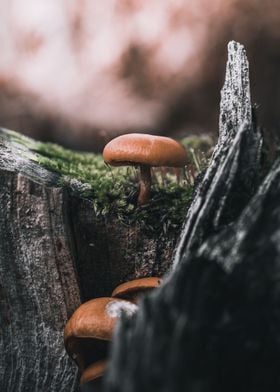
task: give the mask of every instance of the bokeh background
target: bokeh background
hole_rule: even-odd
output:
[[[219,99],[225,71],[227,41],[234,39],[245,44],[250,62],[253,100],[259,104],[259,121],[269,129],[278,130],[280,114],[280,0],[59,0],[0,0],[0,126],[11,128],[41,140],[54,141],[75,149],[100,151],[106,142],[116,135],[127,132],[147,132],[178,137],[193,133],[217,132]]]

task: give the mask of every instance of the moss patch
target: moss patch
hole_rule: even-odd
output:
[[[33,159],[46,168],[59,174],[60,178],[59,182],[61,186],[66,186],[82,197],[92,200],[94,210],[97,217],[115,216],[124,225],[136,224],[151,234],[180,229],[191,201],[194,179],[199,172],[205,168],[207,161],[207,154],[212,147],[211,140],[205,136],[201,137],[193,136],[182,140],[189,154],[189,164],[186,169],[180,170],[161,168],[153,169],[153,183],[150,203],[145,206],[137,207],[136,203],[138,188],[138,168],[126,167],[111,168],[105,164],[101,154],[81,153],[68,150],[60,146],[53,144],[36,142],[31,139],[11,131],[10,137],[14,143],[21,144],[34,153]]]

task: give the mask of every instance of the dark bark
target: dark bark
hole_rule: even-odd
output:
[[[280,285],[278,276],[280,272],[280,207],[280,159],[277,160],[254,195],[253,191],[258,185],[259,149],[261,138],[258,130],[253,125],[250,117],[247,84],[242,82],[248,77],[244,47],[232,42],[229,46],[229,58],[226,84],[222,94],[221,112],[225,114],[220,123],[220,138],[209,168],[203,179],[189,213],[177,259],[177,267],[157,292],[144,298],[137,313],[130,319],[123,318],[119,324],[113,342],[111,359],[104,386],[105,392],[152,391],[169,392],[186,391],[195,392],[278,391],[280,387],[279,365],[280,361]],[[235,194],[244,188],[249,192],[239,200]],[[236,74],[240,75],[238,84],[231,77]],[[250,185],[246,189],[247,179]]]
[[[252,115],[249,75],[249,66],[244,47],[236,42],[230,42],[228,46],[228,58],[225,81],[221,94],[219,130],[219,137],[209,166],[197,190],[191,206],[188,212],[185,226],[182,231],[181,239],[176,253],[174,265],[178,263],[180,259],[203,243],[207,236],[216,232],[238,216],[258,186],[260,149],[262,141],[260,131],[256,126],[253,120]]]
[[[0,271],[0,338],[0,390],[12,392],[19,391],[52,391],[67,392],[77,390],[78,375],[76,368],[64,350],[63,337],[63,330],[67,320],[82,301],[101,296],[109,296],[114,288],[120,283],[133,278],[154,275],[161,275],[169,268],[176,241],[176,234],[165,233],[159,238],[148,236],[136,226],[127,227],[118,222],[116,217],[96,217],[90,200],[84,199],[66,187],[59,186],[59,175],[46,170],[36,162],[36,155],[21,143],[11,139],[8,131],[0,130]]]

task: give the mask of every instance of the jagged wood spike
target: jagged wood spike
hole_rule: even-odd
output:
[[[233,141],[224,160],[218,167],[207,193],[207,200],[198,215],[194,233],[195,237],[192,241],[197,246],[206,240],[205,232],[209,235],[214,234],[216,229],[230,223],[238,216],[255,189],[258,182],[257,166],[259,151],[259,145],[260,139],[252,139],[252,129],[245,122],[240,128]],[[189,252],[195,250],[193,246],[186,249],[180,260],[191,258],[192,252]]]
[[[254,197],[235,224],[222,231],[219,235],[212,237],[201,246],[197,253],[199,257],[207,257],[208,260],[212,260],[220,264],[226,272],[230,273],[240,263],[251,260],[252,263],[257,262],[262,263],[267,262],[264,255],[270,255],[269,262],[278,263],[278,259],[280,254],[280,211],[279,207],[280,189],[280,160],[278,159],[275,163]]]
[[[183,254],[185,255],[199,246],[206,237],[217,230],[230,219],[235,219],[242,210],[255,190],[257,173],[259,169],[259,153],[262,139],[259,129],[254,126],[252,119],[252,113],[249,77],[249,66],[244,47],[238,43],[233,41],[228,44],[228,59],[224,86],[221,92],[219,131],[219,138],[208,168],[202,181],[198,186],[194,199],[188,212],[185,225],[182,231],[181,238],[175,255],[174,266],[176,267]],[[223,172],[223,165],[228,156],[229,150],[233,144],[239,128],[244,126],[250,134],[247,149],[243,150],[243,156],[239,158],[239,165],[232,170],[230,178],[226,178],[228,173]],[[236,188],[243,189],[243,199],[233,195],[231,189],[234,182]],[[246,159],[247,165],[243,164]]]
[[[228,59],[226,69],[225,82],[221,92],[219,127],[219,138],[217,147],[223,146],[227,148],[235,136],[238,129],[245,122],[252,124],[252,110],[250,88],[249,69],[249,65],[244,46],[232,40],[228,45]]]

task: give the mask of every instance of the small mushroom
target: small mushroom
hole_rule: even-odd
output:
[[[137,306],[134,304],[125,300],[113,298],[108,298],[104,297],[91,300],[81,305],[74,313],[66,325],[64,331],[64,341],[66,350],[71,358],[75,361],[79,369],[82,374],[93,364],[106,359],[108,352],[108,348],[116,322],[122,312],[131,315],[137,310]]]
[[[133,302],[138,302],[141,296],[142,295],[160,286],[162,282],[162,278],[152,277],[145,278],[137,279],[130,281],[126,282],[116,287],[112,293],[112,297],[124,299]]]
[[[102,384],[101,386],[101,384],[102,378],[106,369],[107,364],[107,360],[102,360],[96,362],[88,367],[83,373],[80,380],[81,392],[92,391],[96,391],[94,392],[101,391]]]
[[[105,147],[103,151],[103,157],[105,162],[113,166],[122,166],[131,165],[140,167],[140,189],[138,197],[138,205],[142,205],[148,202],[150,197],[151,179],[151,167],[156,167],[160,166],[169,167],[182,167],[186,165],[187,161],[187,154],[185,148],[178,142],[170,138],[166,137],[134,133],[136,134],[130,134],[122,135],[110,141]]]

